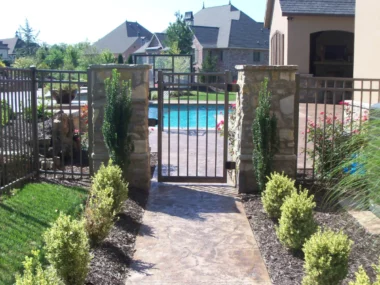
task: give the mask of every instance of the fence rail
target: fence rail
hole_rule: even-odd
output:
[[[0,68],[0,95],[1,99],[0,112],[1,123],[0,128],[0,193],[14,186],[15,183],[37,175],[56,178],[80,178],[90,175],[89,167],[89,138],[91,139],[91,128],[87,128],[89,116],[87,92],[88,78],[86,71],[41,70],[29,69]]]
[[[295,112],[298,117],[298,141],[296,145],[297,149],[298,161],[297,165],[298,171],[298,178],[301,182],[308,181],[313,181],[324,176],[327,172],[333,168],[339,158],[335,155],[340,155],[338,150],[340,142],[349,140],[351,136],[359,133],[363,125],[369,118],[371,105],[380,101],[380,79],[331,78],[313,77],[297,75],[297,92],[299,112]]]

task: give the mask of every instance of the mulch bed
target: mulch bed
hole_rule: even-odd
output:
[[[129,193],[129,199],[125,202],[122,213],[118,214],[118,219],[108,237],[103,242],[101,245],[92,251],[94,257],[91,262],[90,269],[86,282],[86,284],[91,285],[124,284],[129,270],[129,266],[133,256],[136,238],[141,223],[144,210],[148,197],[148,193],[138,189],[130,188]]]
[[[260,197],[257,195],[243,195],[242,199],[244,203],[247,216],[259,247],[273,284],[277,285],[293,285],[302,283],[304,262],[302,256],[294,256],[280,244],[276,236],[275,227],[276,223],[272,220],[268,218],[264,211]],[[350,257],[349,264],[349,272],[342,284],[346,284],[355,279],[355,273],[360,265],[363,265],[372,280],[376,277],[371,265],[378,264],[380,252],[380,236],[370,234],[349,214],[341,209],[334,209],[323,207],[321,195],[316,195],[317,207],[314,216],[319,225],[323,227],[328,227],[336,231],[343,230],[354,243]]]

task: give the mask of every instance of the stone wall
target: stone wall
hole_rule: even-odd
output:
[[[101,164],[108,162],[109,157],[102,133],[102,126],[104,118],[104,106],[106,102],[105,85],[103,81],[111,76],[112,69],[116,68],[121,75],[121,80],[131,80],[132,84],[132,98],[133,112],[132,119],[130,123],[130,129],[135,149],[131,156],[131,163],[125,179],[130,183],[130,186],[145,190],[150,189],[150,165],[149,142],[148,119],[148,104],[149,84],[148,77],[149,65],[96,65],[91,67],[91,75],[90,80],[91,84],[93,119],[93,149],[92,157],[94,173],[98,170]]]
[[[235,150],[238,154],[236,160],[238,187],[240,193],[253,192],[258,190],[257,184],[253,172],[252,155],[253,151],[252,132],[252,124],[258,104],[258,96],[261,83],[265,78],[269,78],[268,88],[272,93],[272,109],[278,120],[278,133],[280,141],[279,150],[275,156],[273,165],[274,171],[283,172],[292,178],[296,178],[297,160],[295,144],[297,135],[296,131],[298,104],[295,100],[296,88],[296,66],[246,66],[236,66],[238,73],[238,83],[240,87],[240,91],[237,99],[236,114],[236,124],[237,128],[235,142],[236,140]]]

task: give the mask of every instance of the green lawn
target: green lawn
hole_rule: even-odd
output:
[[[180,100],[188,100],[188,96],[189,97],[189,101],[196,101],[198,96],[200,101],[206,101],[207,99],[207,93],[205,92],[199,91],[198,95],[197,97],[197,93],[196,91],[192,91],[190,92],[190,96],[185,95],[180,97]],[[219,93],[209,92],[208,95],[208,100],[211,101],[216,101],[216,98],[218,98],[218,102],[221,103],[224,99],[224,93]],[[229,101],[235,101],[236,99],[236,92],[229,92]],[[151,95],[153,99],[153,100],[157,100],[157,91],[152,91]],[[176,102],[174,101],[178,101],[178,97],[171,97],[170,101],[174,103]]]
[[[34,184],[28,184],[11,196],[0,201],[0,284],[14,284],[14,274],[21,270],[25,255],[30,255],[31,250],[42,246],[42,234],[57,218],[60,211],[77,217],[81,211],[81,204],[84,204],[87,197],[87,190],[81,188],[67,187],[43,183],[36,183]]]

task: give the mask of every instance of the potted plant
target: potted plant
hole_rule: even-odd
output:
[[[78,90],[78,85],[76,84],[62,83],[52,83],[54,84],[49,84],[44,88],[47,90],[51,91],[51,96],[56,100],[57,104],[68,104],[76,97]]]

